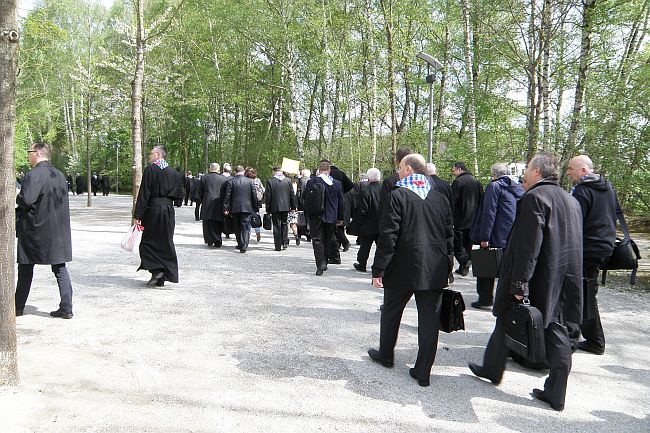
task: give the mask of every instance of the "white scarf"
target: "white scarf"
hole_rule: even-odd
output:
[[[333,178],[330,176],[323,173],[322,172],[319,176],[327,185],[332,186],[333,184]]]

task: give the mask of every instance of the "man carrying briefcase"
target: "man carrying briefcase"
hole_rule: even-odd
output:
[[[536,154],[529,163],[524,176],[524,188],[526,192],[519,205],[519,210],[503,256],[493,311],[497,318],[495,329],[487,345],[482,366],[469,362],[469,368],[475,375],[489,380],[497,386],[501,381],[509,352],[505,344],[505,314],[513,301],[529,296],[530,304],[541,311],[547,357],[550,365],[549,374],[542,389],[533,389],[534,397],[547,403],[556,411],[564,410],[566,389],[571,366],[571,345],[565,321],[580,323],[582,311],[582,216],[578,202],[558,185],[559,173],[558,157],[546,154]]]

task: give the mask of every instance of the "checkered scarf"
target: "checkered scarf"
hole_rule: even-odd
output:
[[[153,162],[153,163],[159,166],[161,169],[165,169],[168,165],[168,163],[163,159],[159,159]]]
[[[421,199],[425,199],[431,189],[430,183],[426,176],[421,174],[413,174],[401,180],[396,183],[396,186],[406,188],[417,194]]]

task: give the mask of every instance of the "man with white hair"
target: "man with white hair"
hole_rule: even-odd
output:
[[[373,242],[376,242],[379,231],[379,205],[381,190],[381,172],[376,168],[370,168],[367,172],[367,182],[361,182],[359,185],[359,191],[354,212],[352,224],[358,234],[358,239],[360,245],[357,256],[357,262],[353,265],[356,270],[362,272],[366,272],[366,266],[370,251]]]
[[[221,234],[223,231],[223,206],[222,187],[226,180],[219,172],[221,166],[217,163],[211,163],[209,167],[209,173],[201,177],[199,187],[198,195],[201,199],[200,217],[202,221],[204,242],[209,246],[213,246],[217,248],[222,247],[222,241]]]
[[[384,288],[384,307],[381,313],[380,338],[379,349],[369,348],[368,354],[372,360],[388,368],[393,367],[396,341],[403,312],[411,297],[415,296],[418,313],[418,352],[415,364],[408,373],[423,387],[430,385],[430,373],[436,356],[442,295],[442,289],[448,285],[448,275],[453,267],[453,235],[451,211],[442,195],[433,188],[426,173],[426,162],[420,154],[408,154],[401,159],[398,172],[400,180],[396,184],[397,188],[389,192],[380,219],[379,235],[372,270],[373,287]]]
[[[614,190],[611,184],[601,175],[594,173],[594,164],[587,155],[578,155],[570,160],[566,172],[574,185],[573,195],[580,204],[583,218],[583,284],[592,286],[586,292],[590,297],[584,300],[585,306],[592,306],[584,310],[591,313],[592,317],[584,317],[580,328],[585,340],[578,343],[577,348],[581,350],[600,355],[604,354],[605,346],[605,340],[596,300],[598,272],[601,267],[605,264],[612,253],[616,237],[616,227],[617,215],[623,221],[622,213]]]
[[[427,163],[427,173],[432,180],[438,192],[439,192],[446,197],[449,203],[453,212],[453,194],[450,183],[445,180],[438,177],[436,165],[433,163]]]

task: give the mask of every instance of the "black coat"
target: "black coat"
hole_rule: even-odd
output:
[[[69,203],[67,182],[63,174],[47,161],[39,163],[24,177],[21,190],[16,199],[18,218],[16,229],[18,239],[17,252],[17,263],[22,264],[59,264],[71,261],[72,255]]]
[[[483,189],[479,181],[469,172],[462,172],[454,181],[451,186],[453,194],[453,202],[454,206],[453,211],[454,229],[459,230],[469,229],[474,221],[476,211],[482,198]]]
[[[437,191],[446,197],[453,212],[454,207],[453,194],[450,183],[443,179],[442,179],[436,175],[431,175],[430,177],[433,181],[436,187]]]
[[[379,235],[372,270],[373,277],[383,276],[384,287],[402,287],[414,290],[440,290],[448,285],[448,274],[452,271],[453,257],[453,234],[451,210],[443,196],[432,188],[425,199],[420,198],[417,194],[405,188],[399,187],[389,194],[380,221]]]
[[[583,244],[584,258],[605,258],[611,256],[614,246],[616,235],[617,216],[622,213],[614,190],[610,183],[603,176],[596,174],[591,174],[584,177],[574,188],[573,195],[579,202],[583,217]]]
[[[240,213],[257,213],[259,208],[254,183],[251,179],[243,175],[237,175],[230,181],[226,182],[226,186],[223,209],[231,214]]]
[[[200,211],[201,220],[210,220],[223,221],[223,198],[221,194],[223,185],[226,181],[225,177],[218,173],[208,173],[200,179],[198,195],[202,204]]]
[[[398,173],[394,173],[384,180],[381,187],[380,194],[380,198],[379,211],[380,215],[382,214],[384,205],[390,192],[397,188],[396,183],[400,180]]]
[[[175,227],[175,213],[173,202],[181,199],[183,195],[182,176],[171,166],[161,169],[157,164],[151,164],[144,169],[142,180],[135,207],[134,218],[142,221],[144,229],[139,249],[141,261],[139,269],[152,270],[162,269],[166,280],[172,282],[178,282],[178,263],[173,238]]]
[[[354,184],[344,172],[334,165],[332,163],[330,166],[330,176],[341,183],[343,192],[344,194],[354,188]]]
[[[266,211],[270,213],[279,212],[287,212],[293,209],[296,209],[296,199],[291,178],[285,177],[281,180],[274,176],[267,180],[265,194]]]
[[[525,289],[518,289],[516,282],[527,283],[531,305],[537,307],[543,315],[546,327],[553,321],[581,323],[582,313],[582,216],[578,202],[559,186],[551,181],[541,181],[526,192],[518,204],[517,215],[502,259],[499,280],[496,292],[493,312],[496,317],[502,317],[513,299],[514,294],[522,295]]]
[[[110,186],[110,179],[108,175],[103,175],[101,179],[101,184],[103,188],[107,188],[107,190]]]
[[[378,182],[364,183],[359,185],[359,189],[356,201],[355,211],[353,216],[352,225],[353,232],[361,236],[372,237],[376,236],[379,232],[379,205],[381,189],[381,184]]]
[[[83,190],[83,177],[79,175],[75,179],[76,186],[76,190],[77,194],[81,194]]]

